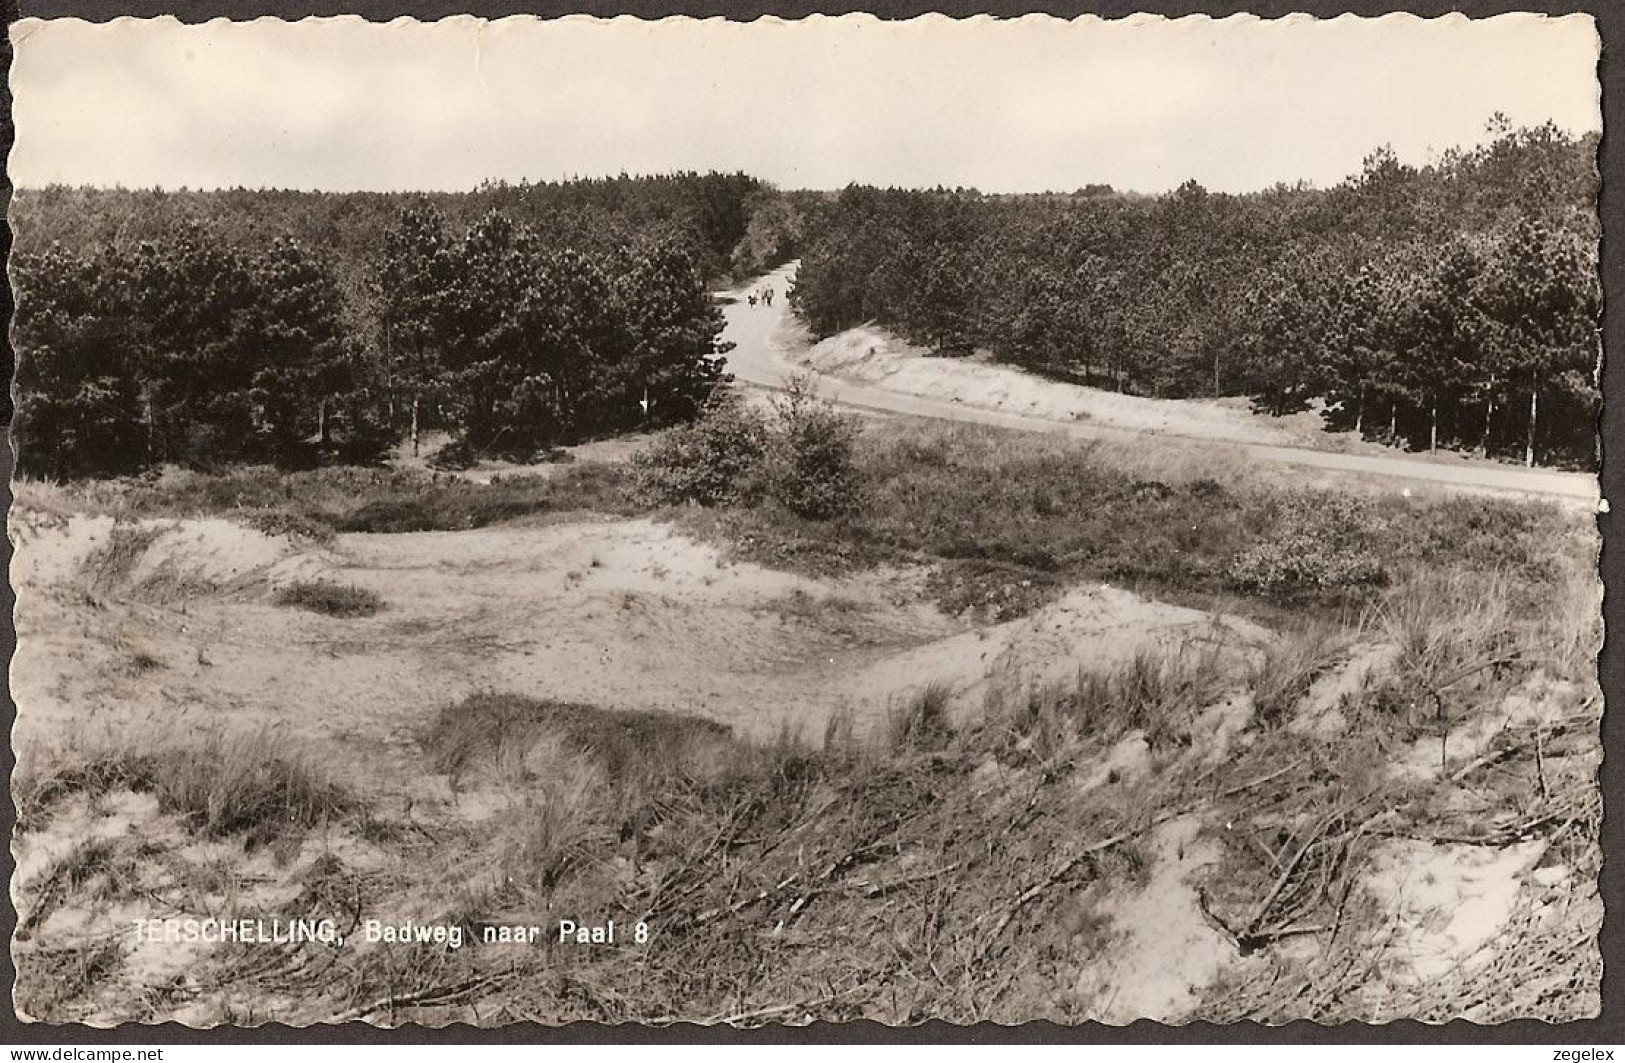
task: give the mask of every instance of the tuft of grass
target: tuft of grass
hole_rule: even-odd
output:
[[[1179,728],[1201,710],[1221,700],[1225,683],[1217,647],[1197,648],[1184,644],[1174,650],[1141,646],[1129,659],[1109,668],[1080,673],[1069,704],[1073,715],[1081,726],[1116,736],[1130,730],[1143,730],[1153,750],[1180,742],[1186,736]]]
[[[926,580],[926,586],[943,612],[951,616],[970,614],[980,621],[996,623],[1028,614],[1048,603],[1060,594],[1066,584],[1052,572],[1004,561],[959,560],[947,562],[932,569]],[[1047,559],[1052,568],[1054,559]]]
[[[1247,668],[1246,681],[1253,698],[1256,717],[1266,728],[1286,724],[1307,695],[1316,680],[1333,668],[1347,648],[1348,640],[1339,629],[1329,624],[1311,622],[1267,642]]]
[[[129,582],[135,570],[153,543],[167,531],[165,527],[122,522],[114,523],[107,540],[87,555],[82,562],[82,569],[94,590],[105,591]]]
[[[710,403],[694,423],[675,429],[632,461],[640,496],[648,505],[768,505],[807,520],[822,521],[860,507],[867,488],[855,458],[860,422],[817,396],[808,377],[796,377],[770,401],[770,416],[726,392]]]
[[[1419,574],[1385,595],[1375,610],[1375,621],[1399,649],[1394,669],[1399,678],[1423,690],[1438,690],[1461,681],[1469,670],[1500,660],[1510,661],[1516,654],[1514,624],[1505,577],[1448,571]]]
[[[262,730],[173,748],[147,741],[119,749],[97,751],[48,773],[23,775],[14,786],[21,832],[40,828],[61,802],[79,793],[94,798],[120,789],[156,795],[161,812],[179,815],[195,830],[211,837],[243,836],[250,845],[269,842],[335,821],[360,807],[354,796],[317,766],[314,760]]]
[[[952,739],[954,732],[950,709],[952,694],[951,685],[941,681],[933,681],[914,692],[899,705],[894,705],[889,716],[887,738],[889,747],[894,753],[915,750],[941,749]]]
[[[593,877],[604,870],[605,854],[630,843],[634,860],[649,831],[711,785],[726,786],[730,780],[758,779],[786,759],[779,748],[756,748],[733,738],[729,728],[708,720],[678,714],[614,709],[486,692],[442,708],[419,738],[433,769],[455,777],[482,770],[516,798],[488,824],[489,836],[481,845],[502,886],[530,899],[568,885],[595,903],[602,903],[604,884]]]
[[[245,835],[250,844],[267,842],[312,829],[345,816],[358,806],[357,799],[308,759],[291,752],[267,732],[261,731],[211,742],[198,749],[173,751],[157,757],[164,774],[154,785],[162,809],[182,814],[195,829],[214,837]]]
[[[61,947],[18,950],[15,1001],[19,1017],[49,1023],[82,1022],[85,1011],[75,1006],[118,971],[123,963],[126,945],[124,935],[107,935]]]
[[[123,669],[126,673],[137,676],[163,669],[165,665],[162,659],[145,650],[128,650],[123,665]]]
[[[338,618],[349,619],[374,615],[384,607],[384,600],[374,592],[357,586],[323,581],[296,581],[278,588],[273,597],[274,604],[284,607],[296,607]]]
[[[553,890],[614,845],[602,791],[602,776],[556,739],[543,739],[541,749],[532,748],[532,760],[548,765],[537,786],[527,789],[521,801],[498,815],[489,846],[502,881],[524,890]]]
[[[598,766],[612,786],[699,771],[740,746],[727,726],[698,717],[652,711],[614,709],[511,694],[479,692],[440,710],[420,738],[436,771],[456,776],[484,761],[493,765],[525,757],[540,740],[552,735]]]
[[[1266,536],[1241,550],[1229,566],[1228,576],[1239,588],[1266,595],[1288,594],[1309,591],[1337,591],[1385,585],[1392,578],[1386,556],[1378,549],[1387,520],[1374,503],[1328,492],[1318,497],[1308,493],[1282,496],[1271,509]]]
[[[16,829],[19,834],[31,833],[44,827],[59,804],[81,794],[93,798],[120,790],[151,792],[160,767],[155,757],[147,753],[133,750],[97,750],[86,754],[77,755],[53,768],[42,770],[20,765],[13,777],[12,793],[17,811]]]
[[[855,717],[850,703],[842,703],[826,717],[822,738],[821,752],[824,756],[834,759],[850,759],[862,752],[862,746],[858,743]]]
[[[1576,555],[1556,564],[1553,577],[1521,631],[1520,649],[1525,658],[1550,670],[1552,674],[1599,696],[1599,658],[1604,638],[1602,602],[1603,584],[1597,571],[1595,553],[1577,551]]]

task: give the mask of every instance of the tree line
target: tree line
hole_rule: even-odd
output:
[[[708,292],[719,279],[765,269],[793,253],[792,220],[776,190],[744,175],[686,175],[488,187],[464,195],[414,196],[228,191],[203,193],[55,188],[19,193],[14,210],[19,468],[26,473],[61,477],[124,473],[167,462],[185,463],[371,461],[426,425],[450,428],[457,454],[520,453],[604,433],[688,419],[723,376],[722,319]]]
[[[1484,143],[1419,166],[1403,163],[1386,147],[1368,155],[1360,173],[1330,189],[1282,185],[1246,196],[1210,193],[1194,181],[1154,198],[1087,189],[1071,195],[991,196],[964,189],[906,190],[851,186],[834,196],[801,200],[802,262],[790,300],[819,336],[872,320],[944,355],[986,351],[996,359],[1065,380],[1159,397],[1248,396],[1272,414],[1318,408],[1330,427],[1416,448],[1454,447],[1528,461],[1588,466],[1595,462],[1599,304],[1596,137],[1570,138],[1551,125],[1515,129],[1497,117]]]

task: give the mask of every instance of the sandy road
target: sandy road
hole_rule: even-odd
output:
[[[1591,475],[1544,469],[1527,469],[1483,461],[1434,462],[1422,456],[1380,456],[1348,454],[1287,446],[1236,442],[1222,438],[1139,432],[1126,428],[1045,419],[912,394],[817,373],[817,393],[838,404],[866,410],[980,424],[1017,430],[1058,433],[1078,439],[1128,439],[1149,434],[1166,438],[1207,440],[1238,448],[1256,460],[1347,474],[1406,479],[1446,488],[1478,492],[1488,491],[1547,497],[1594,506],[1600,497],[1598,478]],[[772,389],[782,388],[791,377],[809,372],[795,358],[807,341],[790,317],[787,295],[796,266],[793,262],[747,284],[724,309],[727,326],[723,337],[736,345],[727,356],[728,368],[741,383]],[[775,291],[773,306],[749,305],[744,295],[767,286]]]

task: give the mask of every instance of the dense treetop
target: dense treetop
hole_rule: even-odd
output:
[[[1123,196],[1085,189],[1074,195],[985,196],[972,191],[878,189],[860,186],[804,203],[802,261],[791,301],[820,335],[873,320],[944,354],[988,351],[997,359],[1067,379],[1160,396],[1250,395],[1273,413],[1319,404],[1334,425],[1417,445],[1454,444],[1584,464],[1594,457],[1598,302],[1595,137],[1572,140],[1551,126],[1514,130],[1497,121],[1486,144],[1419,167],[1403,164],[1386,148],[1371,153],[1360,173],[1330,190],[1281,186],[1250,195],[1215,194],[1190,181],[1163,197]]]
[[[24,471],[61,476],[125,471],[160,462],[368,460],[426,420],[455,430],[459,453],[523,452],[600,433],[679,420],[691,415],[722,378],[721,316],[707,293],[717,279],[774,265],[792,252],[791,216],[775,190],[745,175],[681,174],[530,185],[491,185],[465,195],[328,194],[268,191],[174,192],[51,188],[19,194],[14,207],[21,458]]]

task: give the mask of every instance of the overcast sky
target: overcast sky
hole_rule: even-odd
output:
[[[1212,190],[1245,191],[1303,178],[1325,187],[1358,170],[1363,155],[1384,142],[1417,163],[1448,146],[1476,143],[1496,110],[1525,125],[1552,119],[1573,134],[1601,128],[1597,39],[1589,17],[1287,20],[950,20],[935,16],[898,24],[848,16],[786,21],[523,19],[372,24],[356,18],[183,25],[171,19],[14,23],[15,182],[179,187],[258,186],[327,189],[468,189],[484,180],[697,170],[744,170],[789,188],[835,188],[850,183],[975,186],[989,191],[1071,189],[1093,182],[1156,193],[1194,177]]]

